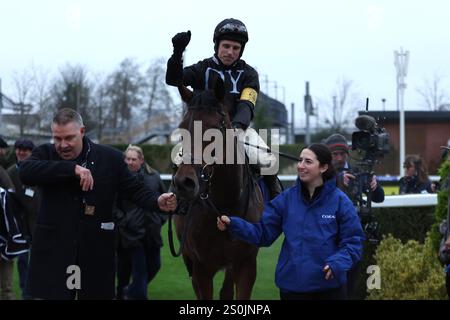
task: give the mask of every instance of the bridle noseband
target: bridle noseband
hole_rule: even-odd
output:
[[[191,152],[186,152],[184,149],[180,155],[182,158],[190,155],[191,164],[194,168],[196,173],[199,184],[200,190],[199,195],[199,199],[203,200],[207,200],[210,196],[209,194],[213,176],[214,176],[214,169],[217,162],[214,156],[214,161],[210,163],[202,164],[201,170],[198,164],[194,164],[196,159]],[[220,109],[214,109],[221,117],[219,129],[223,136],[227,135],[226,134],[226,115],[224,111]],[[194,123],[193,113],[190,118],[189,127],[189,132],[192,132],[193,123]],[[193,111],[201,110],[202,107],[192,106],[187,109]],[[198,198],[191,201],[195,202]],[[207,168],[210,168],[209,173]]]

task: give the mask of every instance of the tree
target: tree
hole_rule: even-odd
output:
[[[108,89],[106,80],[104,76],[100,74],[94,75],[94,82],[97,84],[92,94],[92,105],[93,113],[96,118],[96,128],[92,128],[92,130],[95,130],[98,141],[102,142],[103,134],[104,130],[107,125],[107,120],[110,113],[109,100],[107,93]]]
[[[32,76],[29,70],[25,70],[19,73],[18,72],[14,72],[13,79],[15,91],[15,95],[14,99],[18,102],[13,105],[13,109],[14,113],[18,116],[18,121],[20,133],[20,137],[24,135],[28,117],[32,111],[33,108],[31,104],[31,95],[33,87],[33,81]]]
[[[43,127],[51,122],[52,109],[51,102],[52,101],[51,94],[51,89],[49,80],[49,76],[50,72],[34,65],[33,64],[31,68],[33,83],[33,87],[32,100],[37,109],[36,112],[39,118],[39,128]]]
[[[448,105],[450,100],[445,90],[443,89],[444,85],[442,84],[443,76],[437,73],[434,73],[432,80],[426,78],[423,83],[423,87],[419,88],[416,88],[416,91],[422,96],[423,100],[423,105],[429,110],[434,111],[442,109],[445,109],[445,105]]]
[[[118,69],[108,76],[107,83],[107,94],[109,97],[111,106],[110,115],[110,123],[115,137],[119,128],[122,131],[129,131],[131,123],[132,113],[134,109],[138,109],[143,104],[142,92],[144,88],[145,82],[140,70],[140,66],[132,58],[127,58],[121,62]]]
[[[167,116],[168,122],[174,117],[174,103],[167,86],[165,83],[165,59],[160,58],[151,62],[149,67],[146,72],[146,80],[145,87],[146,91],[144,95],[146,102],[145,113],[146,115],[145,130],[148,131],[150,126],[150,122],[154,111],[162,111]]]
[[[320,104],[328,111],[317,115],[317,116],[322,118],[324,123],[328,124],[331,130],[335,132],[340,132],[345,131],[345,128],[351,124],[356,116],[359,102],[360,101],[359,96],[353,89],[353,81],[343,78],[336,80],[336,85],[331,95],[331,104],[329,100],[321,101]],[[329,109],[332,112],[328,112]]]
[[[54,110],[55,110],[67,107],[78,111],[83,118],[85,126],[89,129],[96,127],[96,119],[92,115],[91,95],[93,90],[93,84],[89,81],[87,69],[83,66],[79,65],[73,65],[68,64],[60,70],[60,78],[55,80],[52,88],[53,106]]]

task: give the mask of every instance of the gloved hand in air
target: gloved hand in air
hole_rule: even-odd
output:
[[[172,39],[173,46],[174,50],[174,54],[179,55],[181,56],[183,52],[189,43],[191,38],[191,31],[189,30],[186,32],[181,32],[176,34]]]

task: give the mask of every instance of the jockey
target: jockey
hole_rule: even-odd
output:
[[[251,135],[250,141],[257,141],[258,146],[267,147],[254,129],[248,128],[253,117],[258,93],[260,88],[258,74],[256,70],[241,59],[246,44],[248,40],[248,34],[246,26],[239,20],[231,18],[222,21],[215,27],[213,38],[215,52],[213,56],[188,67],[183,68],[182,55],[192,36],[190,31],[178,33],[172,39],[174,51],[167,64],[166,81],[168,85],[177,86],[181,84],[192,87],[194,91],[210,89],[213,80],[219,76],[224,82],[227,101],[231,101],[233,106],[230,116],[233,128],[244,130],[246,136]],[[272,199],[282,191],[277,178],[275,174],[263,176],[269,190]],[[274,158],[273,154],[267,153],[264,155],[259,154],[259,158]],[[247,148],[249,157],[256,152]]]

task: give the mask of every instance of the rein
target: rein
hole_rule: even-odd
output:
[[[172,220],[173,213],[169,214],[169,222],[168,233],[169,245],[172,256],[177,257],[182,253],[186,238],[187,231],[191,221],[189,213],[196,202],[210,208],[212,212],[216,217],[220,217],[222,214],[221,212],[210,198],[210,189],[216,163],[215,161],[202,166],[200,171],[198,165],[194,165],[200,187],[199,197],[189,202],[188,208],[186,212],[186,220],[181,237],[178,251],[175,250],[173,235]],[[244,189],[239,198],[239,204],[242,204],[242,199],[246,199],[244,206],[244,217],[248,211],[250,200],[250,195],[252,184],[248,162],[248,158],[245,156],[246,161],[245,166],[246,169],[243,174],[244,184]],[[226,129],[225,118],[226,114],[221,110],[216,110],[222,117],[220,129],[223,133]],[[183,150],[182,157],[190,157],[191,163],[194,163],[196,159],[194,157],[189,151]],[[192,114],[189,120],[189,128],[191,131],[194,120]],[[194,110],[199,108],[191,107],[188,110]],[[244,177],[248,175],[247,179]]]

